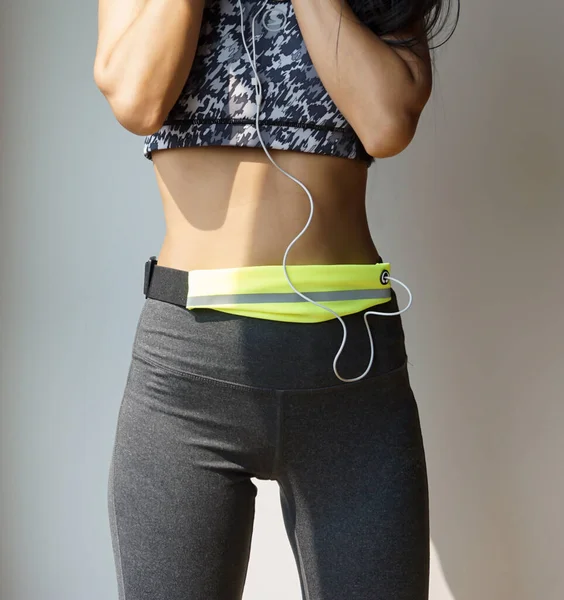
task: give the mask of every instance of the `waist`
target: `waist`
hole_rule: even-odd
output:
[[[286,249],[299,230],[295,234],[284,236],[253,235],[246,237],[242,233],[238,235],[235,230],[229,234],[223,235],[219,232],[207,235],[201,232],[190,235],[167,233],[157,255],[160,265],[185,271],[256,267],[282,265]],[[308,231],[298,240],[288,253],[285,265],[371,265],[383,262],[370,236],[357,232],[356,237],[345,237],[337,239],[324,236],[321,240],[315,236],[308,236]]]
[[[393,295],[389,279],[390,267],[389,263],[367,264],[300,265],[287,265],[286,270],[280,265],[273,265],[185,271],[168,268],[148,260],[146,267],[145,289],[149,297],[177,304],[190,310],[199,309],[211,309],[247,317],[271,320],[304,323],[320,322],[356,313],[378,304],[389,302]]]
[[[160,264],[183,270],[269,265],[281,264],[286,249],[308,223],[311,211],[310,198],[302,187],[282,173],[271,163],[262,150],[202,147],[156,153],[154,163],[165,214],[166,234],[159,257]],[[366,191],[366,168],[360,168],[356,161],[284,151],[273,153],[273,158],[280,167],[304,184],[313,199],[313,216],[306,230],[293,245],[288,255],[287,264],[377,263],[380,258],[370,235],[365,205]]]

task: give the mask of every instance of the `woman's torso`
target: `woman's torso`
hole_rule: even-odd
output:
[[[306,225],[311,211],[310,201],[304,189],[277,169],[271,162],[262,148],[208,146],[162,150],[153,153],[153,162],[163,203],[166,232],[158,257],[159,264],[183,270],[206,269],[281,264],[287,247]],[[297,151],[269,150],[272,157],[280,167],[303,183],[312,195],[314,208],[313,217],[307,229],[289,251],[286,264],[363,264],[380,262],[379,256],[370,234],[365,206],[367,166],[360,160]]]
[[[165,211],[166,235],[158,258],[159,264],[185,270],[281,264],[287,247],[305,226],[310,214],[310,201],[302,187],[282,173],[272,164],[248,127],[240,124],[254,115],[256,99],[248,84],[253,74],[241,40],[239,5],[233,0],[210,0],[206,5],[196,56],[187,84],[169,117],[177,126],[187,119],[232,120],[237,133],[218,133],[217,126],[196,127],[188,147],[152,151],[152,157]],[[367,165],[365,161],[343,156],[354,152],[355,144],[344,118],[328,96],[317,76],[301,35],[292,4],[284,2],[270,8],[283,18],[266,26],[261,18],[256,23],[257,66],[264,86],[265,104],[261,113],[265,134],[277,147],[270,147],[269,152],[277,164],[305,185],[313,196],[314,212],[310,226],[288,253],[287,264],[375,263],[379,257],[369,234],[365,208]],[[245,32],[248,39],[251,19],[257,7],[253,0],[244,0]],[[176,142],[176,131],[155,136],[156,146]],[[327,126],[329,131],[299,128],[298,123]],[[304,146],[317,150],[311,152],[283,149]],[[285,130],[282,120],[293,123],[294,127]],[[207,144],[195,144],[199,134]],[[253,143],[246,147],[244,142],[250,135]],[[266,126],[277,121],[275,129]]]

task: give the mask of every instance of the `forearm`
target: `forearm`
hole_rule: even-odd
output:
[[[140,133],[144,130],[158,129],[180,94],[189,74],[195,54],[201,23],[204,0],[148,0],[141,12],[121,37],[98,70],[102,73],[99,87],[108,100],[118,118]]]
[[[337,36],[341,11],[340,0],[292,0],[297,20],[308,51],[319,77],[331,98],[358,135],[366,149],[373,155],[394,155],[407,145],[413,136],[419,115],[428,97],[428,91],[401,56],[359,21],[346,1],[343,3],[337,47]]]

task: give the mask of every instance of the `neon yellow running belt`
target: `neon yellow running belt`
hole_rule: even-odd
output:
[[[186,309],[209,308],[238,315],[280,321],[308,323],[327,321],[336,318],[333,314],[309,302],[294,292],[288,283],[282,265],[270,265],[215,269],[191,270],[188,274],[188,293]],[[298,265],[287,265],[287,272],[291,282],[299,291],[315,301],[331,309],[341,316],[355,313],[391,300],[391,283],[384,273],[390,273],[390,263],[372,264]]]

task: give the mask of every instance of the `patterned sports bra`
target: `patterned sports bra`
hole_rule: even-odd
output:
[[[237,0],[206,0],[196,53],[191,70],[181,94],[159,130],[144,139],[144,157],[152,159],[152,151],[170,148],[217,145],[261,147],[256,128],[256,110],[254,73],[242,41],[240,8]],[[363,160],[369,166],[375,161],[366,151],[357,135],[332,100],[319,79],[308,53],[290,0],[272,0],[255,22],[256,67],[262,84],[263,102],[260,112],[260,134],[267,148],[309,152]],[[242,0],[246,41],[252,56],[252,18],[263,3],[258,0]]]

